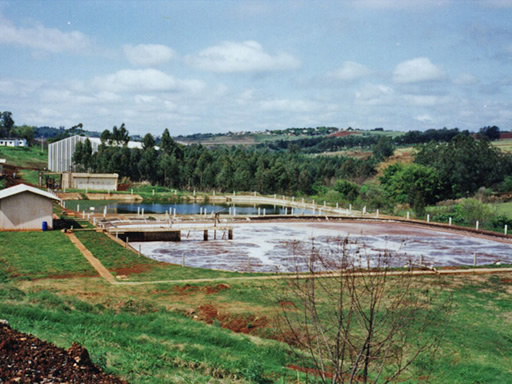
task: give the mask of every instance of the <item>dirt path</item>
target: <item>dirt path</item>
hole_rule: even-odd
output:
[[[308,274],[301,274],[297,275],[277,275],[257,276],[235,277],[215,278],[193,279],[170,280],[131,282],[115,282],[112,284],[121,285],[138,285],[175,283],[193,283],[237,281],[260,280],[300,279],[306,279],[312,276]],[[435,270],[415,270],[410,273],[414,276],[445,275],[477,275],[503,273],[512,273],[512,268],[480,268],[476,269],[450,269],[433,271]],[[326,278],[339,276],[339,274],[333,273],[318,273],[314,276],[318,278]],[[399,276],[410,272],[398,271],[389,271],[385,273],[389,276]],[[356,276],[363,276],[363,273],[357,273]],[[372,272],[369,274],[377,274],[380,272]],[[368,273],[364,273],[364,275],[368,275]]]
[[[116,284],[116,280],[114,277],[101,263],[98,259],[93,256],[91,252],[87,249],[73,233],[67,233],[70,240],[80,251],[91,265],[99,274],[103,278],[112,284]]]

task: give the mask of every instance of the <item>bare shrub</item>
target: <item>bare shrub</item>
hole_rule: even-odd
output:
[[[309,247],[302,242],[290,242],[289,247],[299,265],[308,264],[309,273],[300,273],[298,267],[296,275],[278,294],[278,303],[283,303],[279,320],[282,337],[287,343],[300,349],[298,358],[303,357],[303,372],[313,372],[314,380],[324,383],[381,382],[391,382],[406,378],[410,379],[427,373],[411,365],[421,356],[423,362],[433,358],[439,344],[439,337],[428,333],[445,319],[450,309],[450,301],[441,296],[443,289],[437,277],[416,278],[412,268],[396,268],[396,266],[413,265],[397,253],[386,251],[370,255],[364,246],[346,238],[328,242],[328,248],[315,248],[314,239]]]

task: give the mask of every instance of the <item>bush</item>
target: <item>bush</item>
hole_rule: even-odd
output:
[[[346,180],[337,180],[337,181],[334,187],[334,190],[340,193],[343,199],[352,202],[358,197],[360,188],[357,184],[350,182]]]

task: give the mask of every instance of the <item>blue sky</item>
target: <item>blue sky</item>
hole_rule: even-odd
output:
[[[158,135],[167,127],[173,135],[198,133],[328,126],[406,130],[448,127],[475,130],[487,125],[497,125],[504,131],[512,128],[512,0],[463,0],[214,1],[92,1],[17,0],[0,2],[0,111],[11,111],[17,124],[60,126],[70,127],[81,122],[86,129],[101,131],[124,122],[131,134],[151,133]]]

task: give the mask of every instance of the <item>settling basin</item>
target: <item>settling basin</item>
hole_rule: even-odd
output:
[[[450,266],[473,265],[486,265],[497,263],[512,264],[512,243],[458,233],[393,222],[354,222],[319,222],[239,223],[233,224],[234,237],[232,241],[216,240],[203,241],[202,233],[193,233],[187,238],[182,237],[181,242],[129,242],[137,250],[140,244],[142,253],[146,256],[159,261],[195,267],[235,271],[268,272],[284,272],[307,271],[313,254],[320,254],[325,259],[338,260],[343,252],[356,260],[360,255],[374,257],[385,252],[392,252],[395,256],[393,262],[395,266],[402,266],[409,262],[430,266]]]
[[[280,214],[292,214],[292,208],[278,205],[258,204],[245,205],[241,204],[195,203],[181,203],[159,202],[148,203],[138,202],[122,202],[106,200],[71,200],[66,202],[66,208],[89,212],[92,206],[96,212],[103,212],[106,206],[108,214],[136,214],[144,209],[144,214],[164,214],[170,210],[172,215],[175,209],[177,215],[193,215],[207,212],[207,214],[221,212],[227,214],[234,208],[237,215],[252,215],[263,214],[263,209],[267,215]],[[313,210],[295,207],[293,207],[293,214],[312,214]]]

